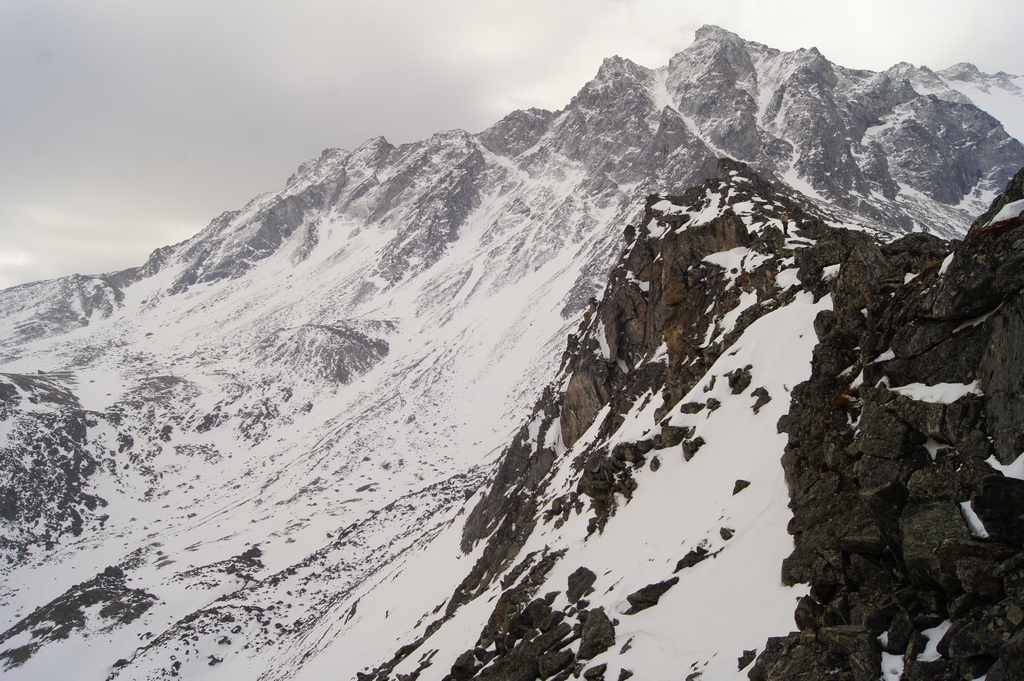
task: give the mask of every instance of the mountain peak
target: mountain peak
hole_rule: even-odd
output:
[[[713,41],[739,43],[745,42],[740,36],[719,26],[711,24],[706,24],[695,30],[695,41],[704,41],[706,40]]]
[[[642,78],[650,71],[644,67],[639,65],[627,58],[623,58],[617,55],[612,56],[604,59],[595,77],[595,80],[602,81],[614,78],[623,77]]]
[[[974,64],[966,62],[960,62],[942,71],[942,73],[947,79],[974,82],[981,79],[985,76]]]

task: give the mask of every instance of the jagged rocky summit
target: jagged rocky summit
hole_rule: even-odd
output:
[[[518,111],[477,136],[455,131],[400,148],[375,139],[353,152],[330,150],[299,169],[284,189],[222,216],[191,240],[158,250],[141,268],[95,277],[73,277],[0,291],[0,521],[3,525],[0,657],[11,679],[61,675],[72,657],[82,678],[567,678],[840,678],[949,676],[1016,674],[1016,508],[1020,426],[1015,339],[1021,176],[992,205],[988,202],[1024,162],[1024,148],[970,98],[982,86],[1015,95],[1015,78],[957,68],[937,73],[903,64],[881,74],[843,69],[812,49],[783,53],[707,26],[692,46],[658,70],[611,58],[562,112]]]
[[[835,221],[870,226],[885,232],[929,231],[945,238],[959,237],[1024,162],[1024,148],[985,107],[1005,115],[1020,129],[1021,78],[1002,73],[990,76],[965,63],[940,72],[902,63],[880,73],[834,65],[815,48],[782,52],[710,25],[697,30],[695,42],[661,68],[649,69],[618,57],[610,58],[562,111],[518,110],[476,136],[455,130],[397,147],[378,137],[353,151],[331,149],[300,167],[283,191],[259,196],[241,210],[226,212],[190,241],[156,250],[144,266],[101,276],[78,276],[16,287],[4,293],[6,357],[17,356],[17,346],[111,316],[122,307],[125,288],[163,273],[165,291],[177,295],[199,284],[238,279],[268,258],[303,262],[314,252],[338,246],[324,241],[330,223],[370,226],[386,234],[386,245],[373,255],[372,266],[345,279],[358,301],[431,267],[483,216],[504,232],[514,227],[516,242],[528,249],[514,261],[544,262],[567,243],[584,244],[591,263],[567,302],[566,313],[578,312],[601,283],[615,254],[615,243],[594,238],[594,226],[627,222],[636,203],[652,192],[694,185],[713,173],[718,157],[734,158],[811,199]]]

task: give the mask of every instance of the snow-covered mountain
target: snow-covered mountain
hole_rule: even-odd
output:
[[[1024,149],[984,107],[1024,110],[1024,96],[1010,75],[985,76],[965,64],[937,73],[903,64],[881,73],[843,69],[813,49],[784,53],[707,26],[692,45],[657,70],[612,57],[562,112],[517,111],[477,136],[456,130],[398,148],[378,137],[352,152],[331,149],[299,168],[284,188],[219,217],[193,239],[157,250],[139,269],[23,285],[0,292],[0,548],[2,555],[0,656],[11,679],[76,674],[76,678],[320,678],[326,676],[536,678],[543,658],[551,677],[586,659],[652,678],[741,676],[735,657],[793,629],[793,608],[815,583],[813,570],[780,587],[780,566],[792,550],[790,496],[780,461],[788,442],[775,428],[803,380],[834,301],[869,297],[912,276],[938,276],[949,238],[961,236],[1024,162]],[[821,220],[861,230],[838,239]]]

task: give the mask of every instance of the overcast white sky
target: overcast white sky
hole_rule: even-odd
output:
[[[141,264],[153,248],[189,237],[222,211],[236,209],[261,192],[278,189],[299,164],[327,147],[353,148],[372,136],[383,135],[394,143],[413,141],[447,128],[480,131],[518,107],[561,108],[597,70],[603,58],[616,54],[652,68],[691,43],[696,27],[715,23],[750,39],[785,50],[816,46],[831,60],[844,66],[881,70],[901,60],[940,69],[965,60],[988,72],[1024,73],[1024,4],[1018,0],[932,1],[870,0],[840,3],[805,0],[412,0],[267,2],[262,0],[0,0],[0,287],[79,272],[93,274]]]

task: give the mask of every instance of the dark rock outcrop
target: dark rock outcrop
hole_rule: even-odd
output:
[[[627,596],[627,600],[630,604],[630,608],[623,614],[631,615],[651,607],[657,605],[661,597],[672,587],[679,582],[679,577],[673,577],[668,580],[649,585]]]
[[[727,159],[720,162],[714,178],[678,196],[648,198],[643,219],[611,275],[602,302],[593,301],[576,334],[570,335],[557,382],[564,381],[564,394],[549,386],[535,407],[532,419],[540,422],[536,443],[532,443],[525,425],[505,451],[490,488],[468,516],[463,535],[463,550],[468,552],[477,541],[487,539],[484,555],[448,607],[456,607],[490,577],[506,567],[534,526],[536,500],[557,457],[547,435],[556,421],[563,445],[570,446],[588,429],[598,427],[598,442],[581,453],[572,466],[580,474],[574,496],[557,498],[543,518],[557,522],[589,500],[595,513],[591,528],[598,532],[613,512],[616,494],[628,499],[635,486],[631,472],[646,463],[646,454],[654,449],[682,444],[685,455],[691,458],[705,442],[685,429],[666,426],[650,439],[603,449],[599,441],[615,432],[630,407],[647,392],[660,393],[664,403],[658,418],[663,419],[753,321],[791,300],[797,290],[780,288],[774,281],[784,259],[792,255],[778,226],[781,215],[792,224],[824,229],[824,224],[793,201],[776,193],[770,185],[745,165]],[[753,271],[735,275],[703,258],[742,245],[766,257]],[[741,220],[730,208],[703,224],[689,224],[688,212],[701,212],[717,200],[727,206],[750,201],[759,198],[757,215]],[[742,293],[755,294],[756,304],[746,308],[730,328],[722,328],[726,314],[737,306]],[[666,360],[645,361],[664,344],[668,351]],[[734,389],[746,389],[749,374],[740,370]],[[606,404],[611,407],[601,423],[593,423]],[[759,223],[756,233],[748,229],[746,219]]]
[[[23,665],[40,648],[48,642],[66,639],[75,631],[85,629],[87,618],[98,618],[106,628],[113,630],[140,617],[157,601],[157,597],[140,589],[132,589],[126,585],[124,572],[119,567],[111,566],[90,580],[75,586],[45,606],[37,609],[31,614],[0,635],[0,645],[22,633],[31,633],[31,641],[21,646],[0,651],[0,658],[7,669]],[[87,615],[86,609],[97,609]]]
[[[568,579],[568,587],[566,594],[568,601],[574,604],[589,592],[596,579],[596,575],[590,570],[584,567],[580,567],[571,574]]]
[[[790,526],[797,547],[783,565],[784,583],[810,582],[811,594],[796,610],[801,633],[771,641],[748,676],[756,681],[778,681],[799,677],[877,679],[880,674],[877,636],[886,631],[886,650],[907,659],[903,679],[976,679],[991,668],[997,679],[1020,663],[1011,642],[1024,625],[1017,574],[1024,561],[1024,483],[998,475],[986,461],[993,453],[1005,464],[1020,454],[1019,386],[1024,379],[1024,335],[1017,330],[1017,304],[1023,288],[1017,254],[1024,227],[1020,219],[988,224],[997,207],[1018,198],[1024,181],[1023,169],[988,213],[977,221],[964,241],[947,251],[926,240],[904,239],[883,248],[840,230],[821,231],[803,261],[808,264],[838,259],[840,274],[828,288],[835,306],[814,322],[818,338],[810,380],[793,388],[791,409],[778,425],[790,437],[783,460],[794,516]],[[965,395],[947,404],[914,400],[891,389],[913,383],[962,383]],[[953,622],[938,647],[940,659],[919,663],[924,631],[946,620]],[[963,508],[968,502],[989,535],[973,539]],[[983,397],[970,394],[975,380]]]

